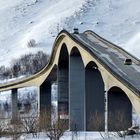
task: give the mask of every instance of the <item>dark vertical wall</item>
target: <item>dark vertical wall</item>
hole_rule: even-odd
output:
[[[39,101],[40,105],[40,112],[44,110],[44,109],[48,111],[50,111],[51,107],[51,83],[46,81],[40,86],[40,103]]]
[[[69,57],[67,49],[65,44],[63,44],[61,49],[59,58],[58,67],[57,73],[58,89],[58,114],[61,120],[61,116],[64,115],[62,116],[66,115],[70,115],[68,114],[69,110],[69,90],[68,86],[69,86],[68,82],[69,76]]]
[[[85,130],[85,74],[84,65],[81,57],[78,51],[75,47],[72,51],[70,58],[69,75],[69,105],[70,111],[69,109],[70,115],[70,129],[73,130]]]
[[[97,66],[93,63],[89,63],[89,66],[88,64],[85,70],[85,72],[86,80],[85,78],[86,84],[86,128],[87,130],[98,131],[103,131],[105,127],[104,128],[105,122],[105,113],[104,94],[104,85],[102,77],[99,70],[98,70]]]
[[[18,89],[12,89],[11,98],[12,96],[12,121],[15,121],[18,117],[18,105],[17,107],[18,99]]]
[[[47,78],[42,84],[39,88],[40,92],[39,90],[39,99],[40,99],[39,103],[40,115],[44,115],[45,112],[45,114],[47,113],[48,118],[50,121],[49,121],[51,125],[51,119],[52,119],[51,116],[52,111],[51,100],[51,93],[52,89],[51,91],[52,85],[55,81],[56,83],[57,71],[57,66],[55,65]]]
[[[112,131],[125,130],[130,127],[132,126],[132,107],[131,103],[125,93],[120,89],[116,87],[111,88],[108,92],[108,127],[109,131]]]
[[[58,70],[58,101],[61,101],[59,102],[64,101],[68,101],[68,66],[67,68],[63,67],[59,67]]]

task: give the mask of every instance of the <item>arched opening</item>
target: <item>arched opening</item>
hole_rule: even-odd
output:
[[[81,55],[79,51],[76,47],[74,47],[71,52],[70,56],[69,77],[69,105],[70,111],[69,109],[70,119],[70,129],[72,130],[81,131],[79,130],[84,131],[85,129],[85,72],[84,65],[82,60]]]
[[[116,131],[125,130],[130,127],[132,126],[132,107],[131,103],[126,94],[123,90],[118,87],[112,87],[108,92],[108,130],[111,131]]]
[[[86,94],[86,127],[87,130],[98,131],[103,131],[105,127],[105,114],[104,94],[104,84],[100,71],[98,70],[98,66],[93,62],[89,62],[86,67],[85,70],[85,76]]]
[[[68,119],[69,111],[69,87],[68,89],[69,83],[69,79],[68,81],[69,77],[69,56],[68,52],[67,47],[64,43],[61,48],[58,64],[57,78],[58,84],[58,116],[60,119],[64,119],[66,122],[66,119],[69,123]]]

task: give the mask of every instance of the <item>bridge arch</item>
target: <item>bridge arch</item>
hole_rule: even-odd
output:
[[[58,61],[58,65],[59,67],[63,67],[67,65],[67,63],[69,60],[69,55],[68,51],[67,46],[64,42],[61,47],[61,48]]]
[[[132,126],[132,106],[131,102],[127,96],[127,94],[120,88],[116,86],[115,86],[111,88],[110,88],[108,92],[108,127],[109,131],[112,131],[125,130],[130,127]]]
[[[101,74],[98,68],[98,67],[95,62],[91,61],[86,65],[85,70],[85,80],[86,102],[86,129],[88,130],[103,131],[104,129],[105,119],[104,96],[104,82]],[[97,123],[98,121],[98,125]]]
[[[75,46],[71,49],[70,54],[70,56],[76,56],[79,57],[77,56],[81,57],[81,54],[79,49]]]
[[[68,91],[69,87],[69,56],[67,47],[65,43],[63,43],[61,48],[59,57],[58,62],[57,76],[58,88],[58,114],[61,120],[62,119],[63,119],[69,115],[69,89]]]
[[[75,47],[73,47],[70,54],[69,73],[69,99],[70,97],[69,103],[70,111],[69,109],[70,119],[70,128],[74,130],[76,128],[78,130],[85,130],[85,70],[83,61],[79,50]]]

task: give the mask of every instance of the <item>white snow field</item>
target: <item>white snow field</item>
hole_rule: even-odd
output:
[[[50,54],[54,40],[59,31],[65,28],[67,31],[72,31],[74,27],[78,27],[81,33],[82,32],[89,29],[94,31],[105,38],[121,46],[128,51],[139,58],[140,58],[139,48],[140,40],[140,7],[139,9],[140,1],[138,0],[104,0],[74,0],[70,1],[66,0],[11,0],[0,0],[0,65],[9,65],[12,59],[16,58],[23,54],[31,52],[35,52],[38,50],[42,50]],[[32,39],[34,39],[36,44],[34,48],[28,48],[27,43]]]
[[[76,137],[75,135],[73,138],[72,133],[68,132],[64,134],[65,135],[61,137],[60,140],[139,140],[140,138],[140,136],[127,136],[124,138],[120,138],[116,135],[118,134],[113,133],[111,134],[116,136],[112,137],[108,137],[110,138],[105,137],[103,131],[102,133],[102,137],[101,134],[98,132],[86,132],[88,133],[83,132],[79,132]],[[47,137],[45,133],[41,133],[35,138],[33,138],[32,135],[22,135],[19,140],[51,140],[48,138]],[[1,138],[0,140],[12,140],[12,138]]]
[[[34,52],[38,50],[42,50],[46,52],[46,53],[50,53],[51,51],[52,45],[55,38],[58,32],[61,30],[59,26],[63,20],[75,14],[76,10],[78,12],[86,2],[85,0],[76,0],[72,1],[62,0],[29,0],[14,0],[12,1],[8,0],[2,1],[4,0],[0,0],[0,54],[0,65],[4,65],[9,64],[12,58],[16,58],[23,54],[30,52]],[[36,47],[32,48],[27,47],[27,43],[32,39],[34,39],[36,43]]]

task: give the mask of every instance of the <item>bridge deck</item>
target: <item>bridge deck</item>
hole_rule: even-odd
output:
[[[120,51],[119,47],[118,49],[112,45],[110,43],[110,46],[106,44],[102,41],[101,41],[97,38],[92,33],[87,31],[87,32],[79,34],[75,34],[77,35],[73,36],[89,48],[97,58],[98,59],[99,59],[110,68],[113,73],[118,74],[116,75],[122,78],[127,84],[133,87],[137,90],[140,91],[140,64],[137,62],[139,61],[132,62],[132,65],[124,65],[124,62],[126,58],[132,58],[132,55],[129,55],[127,52],[127,56],[123,51]],[[138,96],[140,96],[140,92],[137,92]]]

